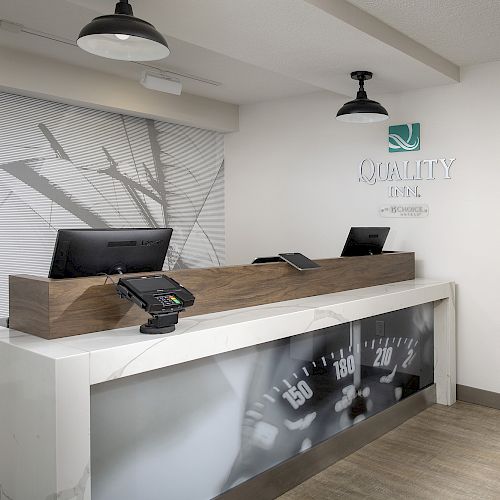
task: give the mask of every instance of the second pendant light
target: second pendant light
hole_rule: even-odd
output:
[[[350,74],[352,79],[359,81],[359,89],[355,99],[346,103],[341,107],[336,116],[337,120],[350,123],[370,123],[383,121],[389,118],[387,110],[378,102],[368,99],[364,86],[364,82],[372,78],[373,74],[368,71],[355,71]]]

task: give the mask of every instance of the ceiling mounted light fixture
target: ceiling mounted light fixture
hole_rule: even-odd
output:
[[[383,121],[389,118],[387,110],[378,102],[368,99],[367,95],[364,89],[364,82],[372,78],[372,72],[366,71],[355,71],[351,73],[351,78],[359,81],[359,89],[357,93],[356,99],[348,102],[343,105],[338,112],[336,118],[340,121],[350,123],[371,123]]]
[[[162,34],[158,32],[152,24],[134,16],[132,7],[127,0],[120,0],[116,5],[115,14],[99,16],[94,19],[81,30],[77,42],[78,46],[89,53],[103,57],[112,59],[130,61],[147,61],[163,59],[168,56],[170,52],[167,42]]]

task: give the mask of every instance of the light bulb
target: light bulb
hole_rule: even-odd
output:
[[[123,34],[115,34],[115,37],[119,39],[120,40],[127,40],[130,36],[131,35]]]

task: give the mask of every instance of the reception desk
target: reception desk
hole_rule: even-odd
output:
[[[173,334],[150,336],[139,334],[137,326],[50,340],[0,327],[0,497],[15,500],[67,499],[119,500],[145,499],[202,500],[219,496],[227,498],[272,498],[436,401],[446,405],[455,403],[455,319],[453,283],[418,279],[182,318]]]

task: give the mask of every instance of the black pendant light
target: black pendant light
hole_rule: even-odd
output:
[[[111,59],[131,61],[148,61],[161,59],[167,57],[170,52],[166,39],[155,28],[152,24],[133,16],[133,11],[127,0],[120,0],[116,5],[115,14],[100,16],[94,19],[81,30],[77,42],[78,46],[89,53]]]
[[[383,121],[389,118],[387,110],[378,102],[368,99],[367,95],[364,89],[364,82],[372,78],[373,74],[368,71],[355,71],[351,73],[351,78],[359,81],[359,89],[355,99],[346,103],[341,107],[336,116],[337,120],[350,123],[370,123]]]

